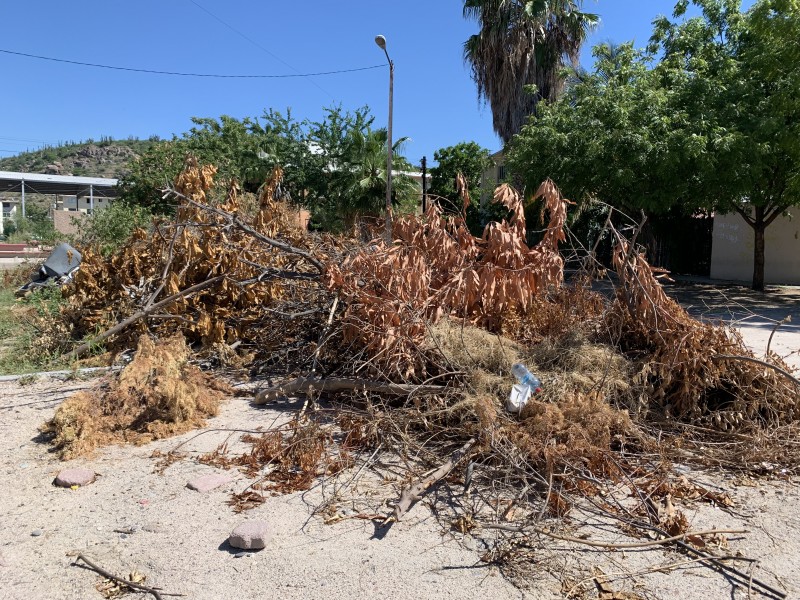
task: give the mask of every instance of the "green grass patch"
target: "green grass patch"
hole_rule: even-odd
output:
[[[21,300],[14,297],[15,288],[10,286],[0,287],[0,375],[29,373],[46,370],[68,369],[69,365],[64,361],[59,359],[60,352],[57,346],[66,342],[66,330],[61,336],[57,324],[60,307],[63,302],[60,289],[55,286],[46,287]]]

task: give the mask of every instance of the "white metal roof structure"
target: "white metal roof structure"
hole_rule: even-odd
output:
[[[115,198],[118,194],[117,187],[118,180],[111,178],[86,177],[0,171],[0,192],[14,192],[42,194],[84,196]]]

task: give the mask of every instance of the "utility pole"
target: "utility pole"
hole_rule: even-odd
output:
[[[422,208],[423,216],[427,211],[427,160],[424,155],[421,162],[422,172]]]
[[[386,44],[386,40],[384,36],[378,34],[375,39],[376,44],[383,50],[386,56],[389,68],[389,97],[387,139],[387,167],[386,206],[386,231],[385,235],[387,245],[391,245],[392,241],[392,158],[393,150],[392,146],[393,94],[394,64],[389,56]]]

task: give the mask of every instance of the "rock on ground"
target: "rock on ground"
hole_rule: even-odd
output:
[[[187,487],[201,493],[205,493],[217,488],[228,483],[234,479],[225,473],[211,473],[196,478],[188,482]]]
[[[267,523],[263,521],[246,521],[235,528],[229,538],[229,543],[232,547],[247,550],[264,549],[271,536]]]
[[[71,468],[60,471],[54,482],[55,485],[62,487],[85,486],[95,481],[96,473],[90,469],[80,468]]]

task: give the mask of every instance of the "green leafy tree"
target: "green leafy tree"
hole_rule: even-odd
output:
[[[154,213],[161,214],[167,214],[172,212],[172,206],[163,196],[162,189],[172,184],[183,167],[186,157],[190,152],[184,140],[174,139],[170,141],[159,142],[155,144],[136,159],[132,164],[129,172],[119,180],[120,200],[131,205],[140,206]]]
[[[380,215],[385,204],[387,141],[386,130],[372,128],[373,119],[367,106],[351,112],[338,107],[327,109],[321,122],[297,121],[288,111],[284,114],[272,110],[266,111],[260,118],[239,120],[225,115],[219,118],[193,118],[194,127],[188,132],[167,142],[154,144],[133,166],[130,173],[120,183],[122,200],[131,205],[142,206],[155,213],[170,213],[173,207],[166,203],[161,190],[172,183],[183,167],[186,156],[192,154],[202,162],[214,164],[218,169],[217,183],[223,185],[235,178],[245,191],[256,192],[276,164],[284,168],[284,176],[281,191],[284,198],[311,210],[316,222],[327,228],[340,228],[344,222],[352,222],[360,215]],[[393,185],[395,201],[398,206],[416,205],[416,186],[411,178],[396,172],[409,171],[412,166],[399,154],[404,138],[394,144]]]
[[[629,210],[643,209],[651,213],[680,212],[686,214],[701,209],[740,213],[755,233],[753,288],[764,289],[764,231],[777,217],[800,200],[800,48],[800,0],[759,0],[749,12],[741,12],[739,0],[695,0],[701,16],[682,20],[689,5],[688,0],[678,2],[672,19],[658,19],[648,51],[640,51],[627,44],[613,51],[607,46],[595,48],[595,71],[576,78],[563,100],[543,106],[512,144],[508,164],[531,187],[548,176],[556,180],[567,195],[579,199],[597,197]]]
[[[693,178],[682,178],[703,152],[703,146],[692,139],[684,113],[673,111],[668,91],[661,86],[657,76],[648,66],[648,56],[628,44],[615,49],[603,45],[593,49],[596,61],[594,72],[582,76],[559,102],[545,104],[512,142],[507,158],[510,170],[521,178],[527,189],[534,189],[547,177],[553,178],[567,196],[579,200],[597,197],[613,204],[628,212],[638,212],[639,207],[654,212],[664,211],[692,196],[686,188]]]
[[[287,197],[302,201],[314,160],[306,144],[303,124],[293,119],[290,112],[284,114],[269,109],[260,118],[239,120],[229,116],[217,118],[193,118],[194,127],[179,138],[155,144],[134,163],[130,173],[120,180],[121,198],[129,203],[145,207],[156,213],[169,213],[173,209],[164,199],[160,190],[171,184],[182,169],[187,155],[195,155],[201,162],[214,164],[218,169],[217,181],[225,185],[234,178],[245,191],[256,192],[276,163],[285,168],[284,191]]]
[[[471,197],[476,201],[480,198],[483,173],[492,166],[489,150],[474,142],[462,142],[455,145],[436,150],[433,156],[438,165],[431,168],[431,183],[430,192],[449,201],[444,208],[455,207],[460,210],[460,201],[455,182],[458,173],[462,173],[467,180]]]
[[[582,0],[464,0],[463,11],[465,18],[477,21],[480,31],[468,39],[464,46],[464,58],[471,68],[473,78],[477,85],[479,98],[487,100],[492,110],[494,128],[505,144],[520,130],[528,115],[532,114],[540,100],[554,100],[563,89],[565,60],[577,65],[580,49],[589,32],[598,22],[598,16],[581,10]]]
[[[127,241],[136,228],[147,228],[151,221],[152,216],[145,207],[130,204],[123,201],[118,200],[110,203],[107,207],[95,210],[91,215],[77,222],[80,226],[80,232],[75,242],[82,246],[91,246],[99,249],[102,254],[109,255]]]
[[[326,163],[317,183],[315,195],[321,205],[319,214],[325,214],[329,228],[351,226],[360,216],[380,216],[385,210],[387,175],[388,135],[386,129],[372,129],[374,118],[369,115],[368,109],[363,108],[352,113],[344,112],[339,108],[326,109],[326,119],[311,125],[309,138],[319,156],[324,157]],[[406,211],[416,206],[420,191],[413,179],[404,173],[412,169],[411,165],[402,155],[402,147],[407,138],[401,138],[393,143],[392,185],[394,206]]]
[[[738,212],[754,232],[754,267],[752,288],[764,290],[765,230],[778,217],[800,201],[800,26],[800,0],[759,0],[748,12],[742,12],[739,0],[694,0],[703,16],[679,23],[663,19],[656,23],[650,50],[660,48],[665,56],[658,68],[681,106],[691,118],[696,135],[706,139],[706,160],[701,161],[698,194],[705,205],[722,212]],[[675,18],[682,16],[690,3],[682,0],[676,5]]]

